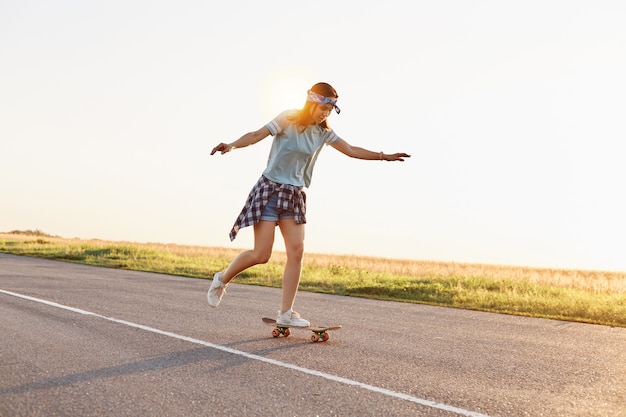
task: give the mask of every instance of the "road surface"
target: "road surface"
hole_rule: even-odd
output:
[[[567,416],[626,416],[626,329],[401,303],[299,292],[295,308],[316,325],[342,324],[343,329],[330,333],[329,342],[309,343],[309,332],[295,331],[287,338],[271,338],[271,328],[260,321],[262,316],[274,317],[280,301],[280,289],[231,284],[219,308],[211,309],[205,302],[210,281],[158,274],[101,268],[47,260],[0,254],[0,416],[411,416]]]

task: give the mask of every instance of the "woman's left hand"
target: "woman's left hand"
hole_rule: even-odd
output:
[[[404,158],[409,158],[410,156],[409,154],[403,153],[396,153],[392,154],[383,154],[383,160],[390,161],[404,161]]]

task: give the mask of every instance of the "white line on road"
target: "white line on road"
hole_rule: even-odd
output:
[[[306,368],[238,350],[193,338],[127,321],[110,317],[45,300],[0,289],[0,293],[47,305],[80,314],[91,316],[169,337],[208,347],[250,359],[285,368],[306,374],[323,378],[332,381],[364,389],[391,397],[408,401],[424,406],[449,412],[464,416],[473,417],[490,417],[487,415],[448,405],[416,397],[409,395],[330,374]]]

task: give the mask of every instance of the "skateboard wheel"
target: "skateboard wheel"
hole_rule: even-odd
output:
[[[287,329],[285,329],[283,333],[284,337],[286,337],[290,335],[290,331],[287,327]]]
[[[278,328],[272,330],[272,336],[274,337],[278,337],[280,336],[280,332]]]
[[[325,332],[322,335],[321,339],[325,342],[326,341],[329,339],[329,334]]]
[[[318,342],[320,340],[320,336],[316,333],[314,333],[310,336],[310,340],[313,342]]]

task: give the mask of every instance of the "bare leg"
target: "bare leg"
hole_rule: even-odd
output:
[[[254,248],[240,253],[230,264],[221,275],[220,280],[225,284],[230,282],[235,276],[254,265],[267,263],[271,256],[274,240],[274,235],[276,223],[269,221],[259,221],[254,227]]]
[[[304,224],[296,224],[293,219],[286,219],[278,221],[285,243],[287,259],[282,279],[282,288],[281,313],[293,308],[300,280],[304,248]]]

